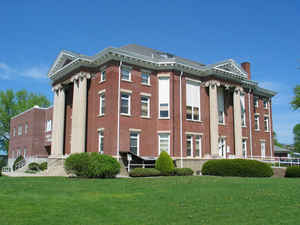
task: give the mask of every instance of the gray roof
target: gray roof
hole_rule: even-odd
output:
[[[279,153],[287,153],[291,152],[289,149],[283,148],[279,146],[275,145],[274,146],[274,152]]]

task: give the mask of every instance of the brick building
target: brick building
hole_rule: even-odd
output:
[[[259,156],[268,157],[273,156],[272,117],[272,108],[271,99],[276,93],[259,87],[257,82],[251,80],[250,63],[246,62],[240,65],[230,59],[216,64],[206,65],[163,52],[136,45],[129,45],[118,48],[107,48],[92,57],[65,51],[61,51],[50,70],[48,75],[52,82],[54,97],[53,118],[52,122],[53,128],[51,133],[41,132],[42,137],[37,141],[45,153],[50,149],[49,143],[45,143],[45,137],[51,135],[52,141],[50,159],[58,159],[73,153],[86,151],[104,153],[117,157],[129,154],[145,159],[157,157],[161,151],[167,151],[173,158],[182,161],[209,158],[226,158]],[[16,130],[19,123],[18,119],[39,110],[35,109],[13,118],[11,128]],[[51,120],[52,108],[48,110],[38,109],[45,113],[40,126],[46,127],[46,120]],[[10,148],[10,156],[18,149],[16,141],[12,137]]]

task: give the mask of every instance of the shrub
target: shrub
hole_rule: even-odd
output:
[[[14,162],[13,167],[14,172],[16,169],[16,164],[21,161],[25,159],[24,158],[21,154],[20,156],[18,156]]]
[[[156,160],[155,164],[155,168],[161,172],[161,175],[172,175],[172,171],[174,170],[174,164],[172,159],[167,152],[163,151],[160,154],[159,158]]]
[[[65,169],[68,174],[73,174],[80,177],[88,177],[88,170],[89,158],[89,154],[85,152],[83,153],[76,153],[71,155],[65,160],[64,167]]]
[[[47,169],[47,164],[48,166],[47,162],[42,162],[39,166],[39,168],[42,172],[43,171]]]
[[[98,153],[91,153],[89,157],[90,157],[88,165],[88,177],[93,178],[114,178],[120,171],[120,165],[118,161],[114,158],[108,155],[104,155],[104,154],[99,155]]]
[[[174,173],[175,176],[189,176],[193,175],[193,170],[189,168],[175,168],[173,173]]]
[[[285,177],[296,178],[296,177],[300,177],[300,167],[298,166],[290,166],[292,167],[288,167],[286,170]]]
[[[131,170],[130,169],[129,175],[132,177],[146,177],[157,176],[161,175],[160,171],[154,168],[136,168]]]
[[[34,171],[39,171],[40,169],[40,165],[38,163],[34,162],[33,162],[28,165],[28,169]]]
[[[204,163],[202,170],[202,175],[226,176],[249,177],[270,177],[273,175],[273,171],[270,165],[267,164],[259,161],[254,160],[236,159],[221,159],[217,160],[210,160]]]
[[[97,153],[77,153],[71,155],[66,159],[65,164],[65,168],[66,172],[70,174],[74,174],[79,177],[100,178],[110,178],[114,177],[119,173],[120,169],[120,165],[118,161],[112,157],[107,155],[100,155]]]

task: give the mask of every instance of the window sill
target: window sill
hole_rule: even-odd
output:
[[[121,79],[121,81],[132,83],[134,82],[131,80],[127,80]]]
[[[152,87],[151,86],[151,84],[140,83],[144,86]]]
[[[130,114],[120,113],[120,115],[128,117],[132,117],[131,116]]]
[[[169,120],[171,118],[169,117],[160,117],[157,119],[162,120]]]
[[[225,126],[227,124],[223,123],[218,123],[218,125]]]
[[[271,132],[268,130],[263,131],[266,133],[267,133]]]
[[[260,130],[261,129],[256,129],[253,131],[255,131],[259,132]]]
[[[98,84],[100,84],[106,82],[106,80],[101,80],[103,81],[99,81]]]
[[[186,119],[186,121],[190,122],[194,122],[203,123],[203,121],[201,120],[196,120]]]
[[[140,116],[140,118],[147,119],[151,119],[151,117],[149,116]]]
[[[247,126],[242,126],[242,128],[247,128]]]
[[[105,114],[98,114],[97,117],[99,118],[100,117],[104,117]]]

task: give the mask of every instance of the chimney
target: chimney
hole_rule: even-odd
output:
[[[250,63],[248,62],[245,62],[241,63],[242,68],[248,73],[248,80],[251,80]]]

